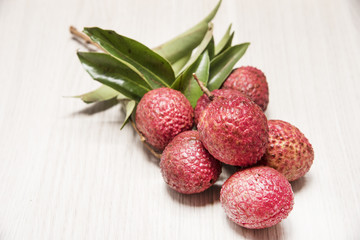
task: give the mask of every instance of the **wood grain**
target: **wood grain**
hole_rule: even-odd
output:
[[[88,91],[98,86],[81,67],[74,52],[82,47],[69,36],[68,27],[98,26],[115,30],[153,47],[193,25],[209,12],[217,0],[184,1],[152,0],[95,1],[73,0],[54,1],[36,0],[1,0],[0,5],[0,28],[2,32],[0,50],[0,239],[244,239],[359,239],[360,213],[359,199],[360,171],[360,111],[360,2],[356,0],[293,0],[245,1],[225,0],[215,20],[215,36],[218,40],[232,21],[236,34],[233,42],[251,42],[250,48],[238,65],[255,65],[266,73],[270,87],[270,104],[266,114],[269,118],[286,120],[299,127],[312,142],[315,152],[315,164],[306,176],[292,184],[295,194],[295,207],[288,218],[274,227],[262,230],[249,230],[236,226],[227,219],[219,203],[219,193],[222,183],[235,169],[224,169],[219,182],[209,190],[199,195],[185,196],[168,189],[162,179],[157,162],[142,145],[130,125],[119,131],[124,116],[119,105],[103,104],[87,105],[77,100],[62,97]]]

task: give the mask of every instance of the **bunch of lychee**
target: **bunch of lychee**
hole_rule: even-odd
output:
[[[265,113],[269,100],[268,85],[265,75],[259,69],[252,67],[241,67],[234,70],[223,83],[222,88],[210,92],[204,88],[205,93],[197,102],[194,110],[185,96],[178,91],[168,88],[161,88],[150,91],[144,95],[137,107],[135,120],[137,127],[148,143],[157,150],[162,152],[160,164],[162,175],[166,183],[173,189],[181,193],[190,194],[202,192],[212,186],[217,180],[221,172],[222,163],[241,167],[239,171],[234,174],[223,184],[220,195],[220,201],[228,217],[240,226],[257,229],[273,226],[286,218],[293,207],[294,201],[294,196],[289,182],[298,179],[308,172],[313,162],[314,156],[313,148],[305,136],[294,126],[287,122],[279,120],[267,120]]]

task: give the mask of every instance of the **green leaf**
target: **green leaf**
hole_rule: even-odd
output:
[[[203,22],[209,23],[215,16],[222,2],[222,0],[220,0],[212,11],[209,15],[205,17],[202,21]]]
[[[151,90],[150,86],[135,72],[126,65],[107,54],[103,53],[85,52],[78,52],[77,54],[82,64],[86,71],[90,74],[93,79],[98,81],[108,86],[121,93],[127,97],[136,101],[139,101],[143,95],[147,92]]]
[[[183,68],[190,58],[191,57],[191,53],[186,56],[180,59],[173,64],[172,65],[174,72],[176,76],[180,73],[181,69]]]
[[[201,56],[199,56],[197,60],[177,78],[171,87],[182,92],[190,102],[193,107],[195,107],[198,99],[202,96],[203,93],[192,74],[195,72],[199,80],[203,82],[206,87],[209,75],[210,60],[207,50]]]
[[[208,52],[210,60],[214,58],[215,56],[215,46],[214,37],[212,37],[206,48],[206,49]]]
[[[219,54],[223,52],[229,48],[231,47],[233,38],[234,36],[234,32],[232,32],[232,35],[231,33],[230,37],[227,42],[223,49],[221,50]]]
[[[231,72],[234,66],[240,59],[243,56],[247,49],[250,43],[242,43],[244,44],[236,45],[234,46],[229,48],[219,55],[212,60],[210,64],[210,74],[209,81],[207,86],[210,91],[220,88],[222,84]]]
[[[118,34],[116,32],[109,30],[105,30],[98,28],[85,28],[84,31],[93,41],[97,43],[111,55],[143,77],[153,89],[165,86],[168,87],[172,84],[175,79],[175,76],[172,68],[168,61],[144,45],[134,40]]]
[[[125,111],[126,115],[123,123],[120,129],[121,130],[122,130],[124,126],[128,123],[129,119],[135,108],[136,104],[136,102],[132,100],[128,101],[127,101],[125,105]]]
[[[184,71],[195,62],[204,51],[208,48],[209,44],[212,45],[211,40],[213,40],[213,24],[211,23],[209,23],[208,30],[199,46],[198,47],[196,51],[190,59],[186,64],[181,70],[180,73]],[[211,50],[211,45],[210,48]]]
[[[200,22],[199,24],[193,27],[182,34],[167,42],[159,46],[154,48],[153,50],[168,60],[172,64],[176,63],[179,60],[186,56],[194,50],[200,43],[206,33],[208,28],[208,24],[204,22]]]
[[[215,55],[218,55],[221,51],[225,49],[226,45],[227,45],[230,38],[232,39],[230,34],[231,30],[232,24],[230,24],[226,32],[218,44],[216,45],[215,50]]]
[[[92,91],[81,95],[75,96],[73,97],[78,98],[79,98],[86,103],[91,103],[104,101],[109,100],[118,96],[119,94],[119,92],[105,85],[103,85],[98,88]]]
[[[213,19],[217,12],[220,6],[222,1],[220,0],[213,10],[201,21],[193,27],[181,34],[167,42],[155,48],[153,50],[168,60],[172,64],[191,53],[193,49],[197,47],[201,42],[208,29],[208,23]]]

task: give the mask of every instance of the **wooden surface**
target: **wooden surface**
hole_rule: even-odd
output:
[[[360,146],[360,0],[294,0],[248,1],[225,0],[214,20],[216,40],[220,38],[231,21],[236,32],[234,42],[251,41],[251,46],[239,65],[253,65],[263,70],[267,76],[270,89],[270,103],[267,113],[268,118],[286,120],[299,127],[311,141],[315,151],[315,160],[311,170],[305,177],[292,184],[295,195],[295,206],[289,217],[277,226],[262,230],[248,230],[237,226],[227,219],[219,202],[219,192],[222,184],[232,171],[224,169],[220,179],[212,189],[197,195],[185,196],[168,189],[161,176],[157,160],[148,153],[131,127],[119,130],[124,116],[119,105],[115,106],[99,104],[87,105],[78,100],[61,97],[85,92],[98,86],[82,68],[75,54],[82,47],[69,36],[68,27],[72,24],[79,28],[86,26],[97,26],[115,30],[122,34],[136,39],[150,46],[155,46],[183,31],[202,19],[216,4],[216,0],[193,1],[157,0],[107,0],[99,1],[69,0],[56,1],[34,0],[0,0],[0,75],[0,240],[17,239],[359,239],[360,213]]]

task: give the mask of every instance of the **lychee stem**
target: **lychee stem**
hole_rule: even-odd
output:
[[[151,153],[153,156],[159,159],[161,159],[161,154],[156,152],[146,141],[145,137],[143,136],[137,128],[134,121],[131,118],[130,121],[132,126],[138,134],[140,136],[140,140]]]
[[[203,83],[199,80],[195,72],[194,74],[193,72],[193,76],[194,78],[197,82],[202,91],[206,94],[210,101],[212,101],[213,100],[214,96],[210,91],[210,90],[205,87]]]
[[[83,33],[77,30],[75,27],[71,26],[70,26],[69,30],[72,35],[85,41],[86,44],[91,44],[95,46],[100,50],[106,52],[100,45],[91,40],[92,39]]]

